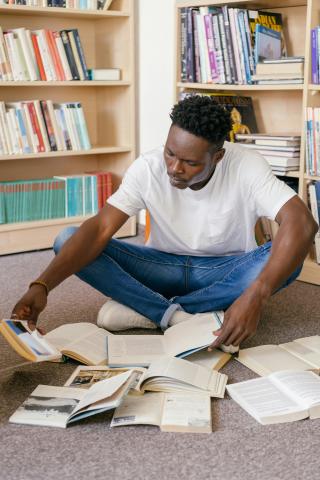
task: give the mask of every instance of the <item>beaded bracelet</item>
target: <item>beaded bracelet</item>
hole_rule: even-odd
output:
[[[36,285],[40,285],[44,287],[46,291],[47,297],[49,293],[49,288],[47,284],[44,282],[39,280],[35,280],[37,281],[34,281],[29,284],[29,288],[31,288],[31,286]]]

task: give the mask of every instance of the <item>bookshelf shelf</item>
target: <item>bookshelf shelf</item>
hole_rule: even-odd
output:
[[[130,86],[132,82],[128,81],[124,81],[120,80],[121,81],[0,81],[0,87],[74,87],[115,87]]]
[[[88,19],[101,19],[113,17],[130,17],[130,13],[127,11],[107,10],[107,11],[84,10],[72,9],[53,7],[35,7],[20,5],[0,5],[0,14],[12,15],[17,16],[17,15],[24,16],[31,16],[35,15],[39,16],[43,16],[70,17]]]
[[[259,132],[275,132],[279,134],[296,134],[301,135],[300,171],[288,172],[285,176],[299,179],[299,195],[306,204],[308,201],[308,191],[307,186],[311,179],[320,181],[320,177],[307,175],[305,165],[305,154],[306,148],[304,114],[307,107],[320,107],[320,101],[320,85],[311,84],[311,59],[310,30],[319,24],[320,12],[320,5],[319,0],[218,0],[176,0],[176,75],[175,82],[177,99],[182,91],[205,91],[236,94],[238,92],[251,97],[255,111]],[[180,57],[181,47],[180,9],[189,7],[212,6],[220,7],[225,5],[238,8],[269,10],[282,14],[288,56],[304,56],[304,84],[243,85],[189,83],[181,81],[181,61]],[[299,279],[303,281],[320,285],[320,268],[311,252],[305,263]]]
[[[227,91],[248,91],[246,92],[255,91],[265,91],[272,90],[277,91],[300,90],[302,91],[304,87],[303,84],[293,84],[271,85],[241,85],[219,84],[215,84],[209,83],[207,84],[197,83],[177,82],[177,87],[180,88],[198,90],[204,90]]]
[[[57,175],[70,175],[101,170],[112,173],[114,190],[118,186],[124,173],[136,157],[135,106],[135,0],[112,0],[112,10],[102,11],[90,11],[59,8],[46,8],[17,5],[0,5],[0,25],[4,31],[21,27],[32,30],[45,29],[55,30],[78,29],[88,68],[120,68],[123,80],[119,81],[82,81],[46,82],[42,81],[28,82],[0,82],[0,101],[11,102],[39,99],[49,99],[56,103],[69,102],[81,102],[83,109],[92,146],[91,150],[49,152],[34,154],[4,155],[0,156],[0,181],[22,180],[48,178]],[[0,255],[51,247],[54,239],[61,229],[68,225],[77,225],[84,221],[86,217],[70,217],[61,219],[0,225]],[[136,219],[131,217],[116,235],[122,237],[136,235]],[[31,87],[41,87],[38,91]]]
[[[76,217],[62,218],[58,219],[16,223],[0,225],[0,250],[2,255],[21,252],[21,237],[23,236],[24,247],[23,250],[26,251],[35,250],[52,247],[52,241],[59,233],[62,229],[68,226],[78,226],[91,216],[80,216]],[[116,234],[115,238],[127,237],[135,234],[136,228],[135,217],[131,217]]]
[[[108,147],[98,146],[100,147],[95,147],[88,150],[79,150],[77,151],[73,150],[63,151],[57,151],[41,153],[35,153],[16,155],[4,155],[0,156],[0,161],[22,160],[30,158],[34,158],[40,160],[44,158],[67,157],[88,155],[97,155],[117,153],[124,153],[132,151],[130,147]]]

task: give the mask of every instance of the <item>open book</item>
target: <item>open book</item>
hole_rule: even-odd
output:
[[[107,363],[107,358],[105,342],[106,342],[106,337],[112,334],[104,329],[100,328],[93,324],[87,322],[68,324],[63,325],[51,331],[45,335],[41,335],[37,330],[30,330],[26,321],[6,319],[0,321],[0,332],[16,352],[23,357],[32,362],[47,361],[61,361],[63,356],[67,356],[87,365],[102,365]]]
[[[300,338],[290,342],[278,345],[266,345],[239,350],[238,361],[252,370],[259,375],[264,376],[276,371],[289,369],[296,370],[312,370],[319,374],[320,366],[320,336],[315,336]]]
[[[288,370],[274,373],[266,377],[255,379],[233,384],[227,386],[227,390],[230,395],[236,402],[259,422],[262,424],[271,424],[289,422],[303,419],[308,417],[313,418],[320,418],[320,378],[315,373],[308,371],[294,371]]]
[[[203,349],[209,346],[217,337],[213,335],[213,331],[220,329],[222,323],[217,312],[213,312],[212,317],[206,316],[198,317],[182,322],[167,329],[163,335],[114,335],[107,338],[107,348],[108,362],[110,367],[135,366],[148,366],[152,361],[157,359],[164,355],[170,356],[185,357],[195,352]]]
[[[159,426],[162,431],[171,432],[211,433],[212,429],[211,408],[210,397],[204,394],[148,393],[140,397],[129,394],[115,412],[111,423],[111,427],[142,424]]]
[[[140,367],[135,367],[135,371],[139,374],[139,380],[134,389],[136,393],[144,393],[145,391],[175,392],[197,393],[201,392],[213,397],[223,398],[228,377],[214,370],[173,357],[162,357],[151,363],[148,369]],[[99,369],[90,367],[79,366],[67,381],[65,386],[86,388],[94,383],[103,379],[118,375],[127,370],[120,368],[99,367]]]
[[[186,361],[194,363],[217,371],[221,369],[233,356],[229,353],[224,352],[218,349],[213,348],[211,351],[205,350],[201,350],[189,355],[185,359]]]
[[[60,427],[66,428],[68,424],[89,416],[113,409],[120,405],[123,398],[128,392],[131,387],[136,383],[136,377],[137,373],[134,370],[128,371],[101,381],[93,385],[88,389],[40,385],[33,391],[31,395],[16,411],[9,419],[10,422],[32,425]]]

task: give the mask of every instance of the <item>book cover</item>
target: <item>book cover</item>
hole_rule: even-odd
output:
[[[281,36],[281,56],[286,58],[287,54],[286,42],[284,34],[282,17],[281,13],[259,10],[248,10],[248,15],[250,26],[252,42],[252,46],[255,47],[255,41],[256,25],[259,24],[275,31],[280,32]]]
[[[256,64],[266,59],[281,59],[281,33],[269,28],[263,26],[259,24],[256,25],[255,45],[255,49],[254,51]]]

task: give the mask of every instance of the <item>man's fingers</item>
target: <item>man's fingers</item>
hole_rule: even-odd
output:
[[[232,330],[228,329],[225,330],[225,332],[223,328],[221,329],[221,333],[208,348],[209,349],[213,348],[217,348],[228,339],[231,334]]]

